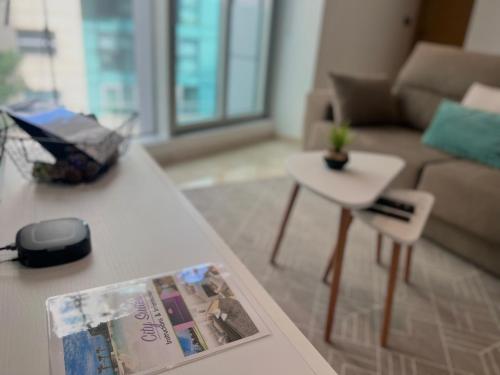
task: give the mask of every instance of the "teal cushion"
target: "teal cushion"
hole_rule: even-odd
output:
[[[422,139],[423,143],[432,147],[445,151],[455,156],[480,162],[493,167],[500,168],[500,115],[493,113],[478,110],[465,107],[455,102],[443,100],[435,114],[431,124],[424,134]]]

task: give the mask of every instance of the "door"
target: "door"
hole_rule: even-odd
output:
[[[464,41],[475,0],[422,0],[419,18],[417,24],[416,41],[427,41],[458,46],[463,46]]]

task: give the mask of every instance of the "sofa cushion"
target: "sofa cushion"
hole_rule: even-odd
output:
[[[426,130],[430,124],[438,107],[444,98],[443,96],[426,90],[412,87],[404,87],[399,91],[398,100],[400,110],[404,119],[413,127],[420,130]]]
[[[378,124],[397,123],[398,119],[398,111],[396,99],[391,92],[392,81],[387,78],[381,77],[366,77],[352,76],[334,73],[329,73],[334,95],[334,102],[335,121],[340,122],[349,121],[352,125],[367,124]]]
[[[461,228],[465,228],[469,232],[490,242],[500,244],[500,232],[499,228],[500,216],[500,171],[471,161],[461,160],[450,160],[440,163],[427,165],[422,174],[418,188],[432,193],[436,198],[433,215],[442,220]]]
[[[417,127],[422,128],[428,124],[441,98],[445,98],[460,101],[466,92],[473,83],[478,82],[493,86],[500,86],[500,56],[466,51],[459,48],[423,42],[417,45],[399,73],[394,86],[393,91],[400,101],[402,115],[406,121]],[[426,115],[421,115],[422,110]]]
[[[478,83],[474,83],[469,89],[462,100],[461,104],[467,107],[471,108],[495,113],[500,114],[500,87],[493,87],[485,85]]]
[[[426,146],[421,143],[421,132],[407,127],[392,125],[370,125],[372,126],[355,127],[351,128],[354,134],[353,142],[348,148],[351,150],[357,150],[393,154],[402,157],[406,163],[405,169],[400,174],[392,183],[391,187],[410,188],[415,188],[420,174],[423,168],[426,163],[444,160],[451,159],[450,155],[444,153]],[[330,146],[328,140],[332,124],[331,122],[318,122],[314,124],[308,144],[308,149],[326,149]]]
[[[465,159],[473,160],[500,169],[500,114],[473,109],[465,107],[455,102],[449,101],[443,101],[438,109],[432,122],[422,138],[422,142],[427,145]]]
[[[444,96],[454,97],[461,99],[472,84],[478,82],[493,86],[500,86],[500,56],[467,51],[460,48],[424,42],[420,42],[415,48],[398,75],[396,87],[404,85],[425,89]]]

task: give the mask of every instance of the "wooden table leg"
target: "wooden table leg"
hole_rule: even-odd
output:
[[[330,342],[330,338],[333,327],[336,303],[340,284],[340,280],[344,251],[347,238],[348,230],[352,221],[352,215],[350,210],[346,208],[342,208],[340,222],[338,232],[337,242],[334,253],[332,256],[333,262],[333,278],[330,291],[330,298],[327,318],[324,336],[325,342]]]
[[[409,245],[407,249],[407,254],[405,268],[405,274],[404,279],[407,284],[408,284],[411,271],[411,264],[413,248],[413,245]]]
[[[333,250],[324,273],[322,280],[325,284],[328,284],[328,277],[330,273],[330,271],[334,268],[335,260],[337,252],[336,251],[336,246]]]
[[[337,249],[342,225],[342,216],[343,212],[341,212],[341,221],[339,225],[339,228],[337,238],[337,242],[334,248],[327,264],[327,266],[324,272],[322,280],[325,284],[328,284],[328,277],[331,271],[333,270],[336,260]],[[350,225],[350,221],[349,224],[347,225]]]
[[[387,341],[390,325],[392,310],[393,298],[395,287],[396,286],[400,252],[401,246],[400,244],[395,242],[393,246],[392,256],[391,260],[389,277],[388,282],[387,291],[384,309],[383,324],[381,336],[381,344],[384,348],[387,344]]]
[[[379,264],[381,264],[381,255],[383,243],[383,237],[381,233],[379,231],[377,234],[377,245],[376,262]]]
[[[292,189],[288,204],[285,211],[281,224],[279,232],[274,245],[270,261],[272,265],[276,265],[276,258],[278,254],[281,241],[283,237],[286,226],[289,219],[290,214],[299,191],[300,185],[296,183],[295,184]]]

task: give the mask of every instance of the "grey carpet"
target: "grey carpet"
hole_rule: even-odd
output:
[[[422,374],[431,375],[500,374],[500,281],[424,239],[415,246],[411,281],[408,285],[399,280],[396,290],[388,350],[378,346],[380,321],[387,281],[387,266],[390,255],[389,243],[385,240],[382,267],[375,263],[375,232],[355,220],[351,228],[346,251],[332,345],[327,344],[322,340],[327,308],[329,288],[319,280],[335,240],[339,208],[303,189],[300,193],[282,244],[277,269],[268,264],[271,247],[292,185],[290,180],[283,178],[184,191],[188,198],[229,245],[304,334],[340,375],[396,374],[413,375]],[[407,256],[403,251],[401,262]]]

